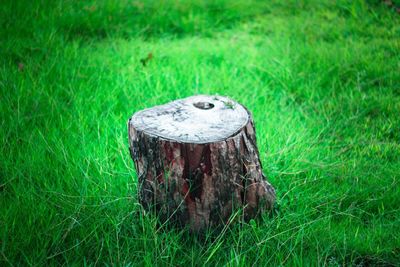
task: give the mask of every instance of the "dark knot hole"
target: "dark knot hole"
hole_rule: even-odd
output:
[[[212,109],[214,106],[214,104],[207,102],[197,102],[192,104],[197,108],[205,110]]]

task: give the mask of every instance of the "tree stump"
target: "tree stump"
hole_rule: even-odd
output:
[[[243,207],[245,219],[253,218],[261,212],[272,208],[275,200],[275,190],[266,180],[262,172],[261,164],[257,147],[254,125],[251,115],[243,106],[226,97],[199,95],[175,101],[159,106],[137,112],[129,119],[128,126],[130,151],[138,175],[139,189],[139,201],[145,209],[155,211],[162,221],[169,221],[184,225],[190,224],[190,228],[195,231],[199,231],[227,223],[234,210]]]

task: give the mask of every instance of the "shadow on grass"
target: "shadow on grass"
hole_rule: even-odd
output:
[[[229,28],[233,27],[236,23],[248,20],[257,15],[268,12],[268,7],[264,4],[259,3],[252,1],[235,2],[219,1],[188,1],[184,2],[176,1],[146,1],[142,2],[136,1],[129,4],[123,1],[115,3],[75,3],[68,8],[68,11],[61,15],[60,19],[57,23],[61,30],[67,32],[67,36],[72,39],[77,38],[96,38],[101,39],[111,35],[118,35],[127,38],[129,37],[140,36],[147,38],[168,36],[181,37],[187,35],[210,35],[217,29]]]

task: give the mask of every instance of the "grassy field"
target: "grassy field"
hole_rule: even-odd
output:
[[[208,265],[212,266],[341,265],[399,265],[400,258],[400,16],[394,9],[378,1],[200,1],[120,1],[1,1],[0,10],[0,265],[48,265],[189,266]],[[159,227],[155,218],[143,214],[136,197],[136,174],[128,150],[126,121],[136,110],[199,93],[227,95],[247,106],[253,112],[264,171],[277,190],[279,210],[255,221],[232,224],[219,235],[200,238],[181,230]],[[139,61],[153,53],[153,58],[145,67]]]

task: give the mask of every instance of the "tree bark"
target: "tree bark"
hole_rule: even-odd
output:
[[[195,231],[226,224],[233,212],[239,208],[243,208],[245,219],[254,218],[263,211],[272,208],[275,200],[275,191],[263,174],[257,146],[254,125],[250,113],[241,105],[228,98],[219,96],[195,96],[171,102],[167,104],[138,112],[128,121],[130,151],[138,175],[139,189],[139,200],[145,209],[155,211],[162,221],[171,221],[183,226],[189,224],[191,229]]]

